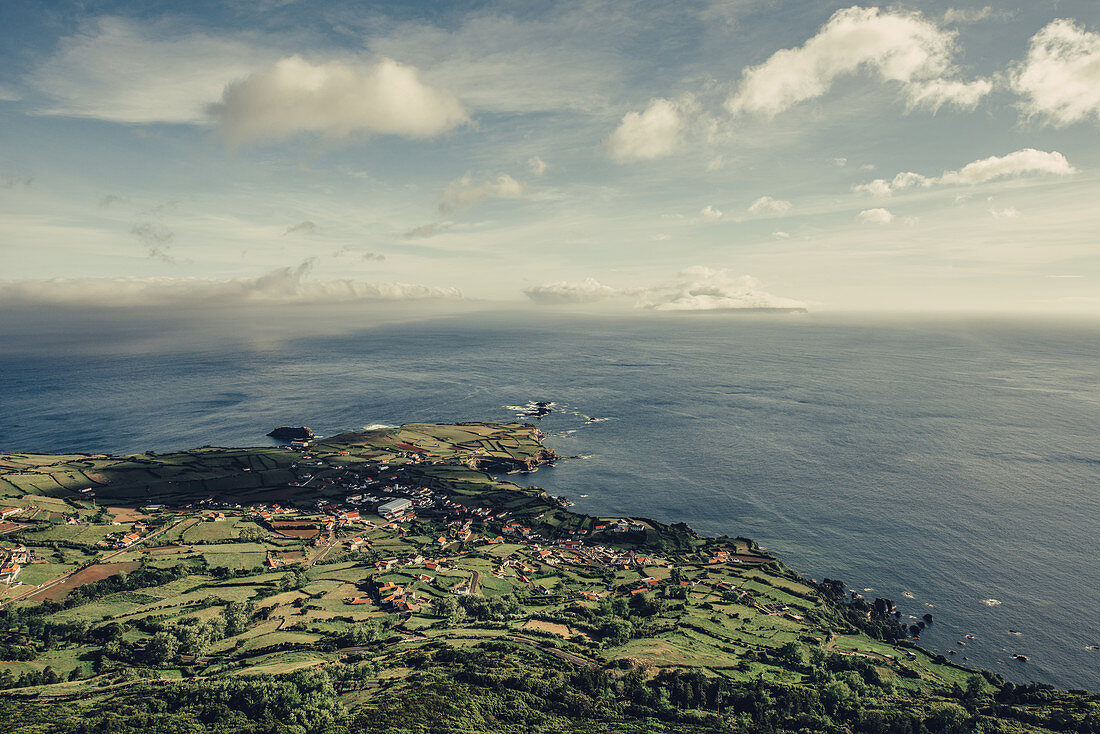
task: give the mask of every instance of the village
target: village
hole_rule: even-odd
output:
[[[362,641],[387,640],[375,653],[492,638],[546,651],[583,667],[620,655],[647,664],[702,666],[734,676],[761,675],[788,681],[792,674],[773,652],[793,643],[824,645],[841,655],[872,656],[886,664],[932,664],[928,656],[883,646],[842,623],[811,581],[798,576],[746,538],[700,538],[688,526],[635,517],[597,517],[571,511],[568,500],[504,480],[504,474],[546,459],[533,427],[496,424],[414,425],[390,432],[360,432],[288,448],[228,449],[202,448],[169,456],[63,458],[55,465],[24,455],[9,460],[10,512],[2,513],[0,609],[53,609],[60,619],[85,620],[92,630],[127,629],[119,664],[148,659],[160,638],[183,641],[221,619],[228,627],[195,651],[180,649],[164,663],[195,671],[284,671],[334,662],[363,650]],[[66,675],[89,678],[96,673],[81,656],[94,654],[98,643],[89,639],[52,664]],[[35,495],[26,490],[47,482],[23,467],[44,465],[54,486],[68,482],[71,494]],[[861,604],[858,612],[871,630],[879,624],[872,605]],[[8,665],[20,676],[32,676],[14,661]]]

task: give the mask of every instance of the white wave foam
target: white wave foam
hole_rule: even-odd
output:
[[[376,423],[365,426],[362,430],[375,430],[391,428],[397,427],[389,424]]]
[[[986,599],[982,599],[981,603],[987,606],[992,607],[997,606],[1003,603],[999,600],[991,598]]]

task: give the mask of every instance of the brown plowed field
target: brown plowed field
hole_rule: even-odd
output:
[[[109,577],[120,573],[132,571],[140,566],[139,562],[123,562],[125,563],[102,564],[93,565],[79,571],[61,583],[34,595],[30,599],[36,601],[47,599],[58,601],[64,598],[69,591],[82,585]]]

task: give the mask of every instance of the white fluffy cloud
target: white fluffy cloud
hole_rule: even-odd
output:
[[[891,223],[894,219],[893,213],[884,208],[874,208],[861,211],[856,217],[856,221],[862,223],[885,224]]]
[[[220,102],[209,106],[208,111],[218,121],[229,140],[234,143],[265,139],[281,140],[303,132],[335,137],[346,137],[352,135],[389,134],[412,138],[426,138],[436,136],[468,121],[468,115],[459,101],[452,95],[422,82],[416,69],[386,58],[369,69],[356,68],[338,61],[315,65],[295,54],[280,60],[268,69],[256,72],[225,87]]]
[[[823,96],[839,78],[865,70],[877,73],[882,80],[902,84],[911,107],[926,106],[937,108],[946,103],[972,108],[992,86],[986,80],[970,83],[951,81],[955,34],[942,29],[919,14],[870,8],[852,7],[837,11],[819,31],[802,46],[778,51],[763,63],[744,70],[739,88],[727,101],[726,106],[733,113],[750,113],[773,116],[801,102]]]
[[[755,215],[774,214],[782,214],[790,210],[792,206],[791,202],[786,200],[777,199],[764,195],[752,202],[748,208],[748,212]]]
[[[304,279],[312,265],[312,260],[295,267],[280,268],[260,276],[228,279],[168,278],[67,278],[0,282],[0,305],[147,307],[191,305],[204,306],[229,306],[253,303],[272,304],[349,303],[353,302],[413,300],[462,297],[458,290],[400,283],[370,284],[348,280],[312,281]]]
[[[720,219],[724,216],[723,212],[710,205],[707,205],[701,210],[700,214],[704,220],[715,221]]]
[[[622,119],[620,124],[607,140],[607,147],[613,157],[622,162],[636,160],[650,160],[671,154],[681,142],[684,125],[684,121],[679,107],[675,102],[661,98],[654,98],[643,112],[628,112]]]
[[[1064,126],[1091,118],[1100,121],[1100,34],[1088,31],[1078,26],[1072,20],[1060,19],[1050,23],[1038,32],[1031,40],[1027,58],[1012,71],[1011,80],[1012,88],[1023,97],[1021,105],[1026,113],[1043,119],[1056,126]]]
[[[526,296],[534,302],[541,305],[557,305],[595,302],[622,295],[620,291],[602,284],[593,278],[589,277],[580,282],[572,282],[562,281],[530,287],[523,291]]]
[[[439,196],[438,207],[440,212],[447,213],[470,206],[486,198],[517,198],[524,195],[524,185],[507,174],[500,174],[495,180],[478,183],[468,174],[449,184]]]
[[[977,185],[1000,179],[1044,174],[1063,176],[1077,172],[1064,155],[1056,151],[1043,151],[1027,148],[1002,156],[994,156],[969,163],[961,169],[945,172],[937,177],[928,177],[914,172],[900,172],[891,180],[879,179],[854,187],[854,191],[886,197],[895,191],[915,187],[929,187],[937,185]]]

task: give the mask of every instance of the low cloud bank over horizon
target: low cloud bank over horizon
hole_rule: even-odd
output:
[[[258,276],[221,279],[157,277],[145,278],[62,278],[43,280],[0,281],[0,306],[81,306],[102,307],[231,306],[253,304],[331,304],[386,301],[414,301],[434,299],[461,299],[461,292],[456,288],[400,283],[373,284],[345,279],[321,281],[305,280],[313,262],[307,261],[295,267],[279,268]]]
[[[804,302],[768,293],[758,279],[747,275],[733,275],[727,270],[695,265],[680,272],[677,281],[645,287],[619,289],[603,284],[591,277],[579,282],[560,281],[527,288],[523,291],[531,301],[542,306],[585,304],[618,299],[634,301],[634,307],[656,311],[783,310],[804,310],[808,307]]]

